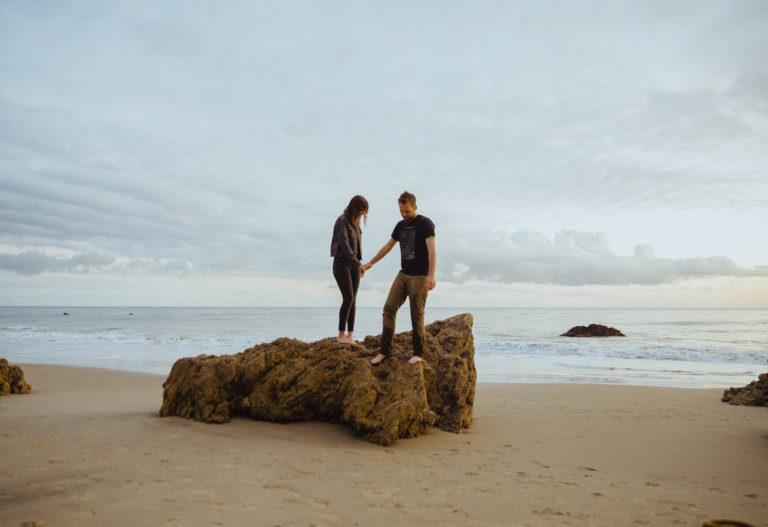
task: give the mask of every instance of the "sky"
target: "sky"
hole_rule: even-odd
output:
[[[436,223],[437,283],[428,303],[435,306],[586,307],[768,307],[768,0],[502,1],[119,1],[4,0],[0,5],[0,305],[331,306],[340,303],[329,252],[333,223],[354,194],[366,196],[371,206],[363,234],[363,258],[368,260],[385,244],[399,216],[396,197],[405,189],[417,195],[418,211]],[[397,248],[363,277],[357,305],[381,306],[400,263]]]

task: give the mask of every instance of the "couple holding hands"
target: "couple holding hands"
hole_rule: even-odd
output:
[[[358,194],[352,198],[344,212],[335,222],[331,246],[331,254],[334,258],[333,265],[333,274],[342,295],[342,303],[339,313],[338,342],[354,344],[353,335],[356,307],[355,302],[360,279],[372,266],[387,255],[396,244],[400,244],[401,268],[392,285],[383,309],[383,323],[381,347],[378,355],[370,360],[373,365],[378,364],[390,356],[397,311],[409,298],[412,327],[413,355],[409,361],[410,365],[420,363],[425,339],[424,313],[428,291],[436,286],[435,276],[436,258],[434,224],[430,219],[417,213],[416,196],[406,191],[398,199],[399,212],[403,219],[397,223],[388,241],[368,263],[362,264],[361,235],[360,223],[367,220],[368,201]]]

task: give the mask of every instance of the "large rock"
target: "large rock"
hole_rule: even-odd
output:
[[[758,380],[752,382],[746,386],[742,387],[733,387],[724,391],[722,401],[734,405],[764,406],[768,406],[768,373],[763,373],[758,376]]]
[[[11,366],[5,358],[0,358],[0,395],[19,394],[25,394],[29,393],[31,389],[30,385],[25,382],[23,370],[17,365]]]
[[[611,336],[626,337],[622,332],[615,328],[605,326],[596,324],[591,324],[588,326],[577,326],[573,327],[565,333],[560,335],[564,337],[609,337]]]
[[[394,338],[391,357],[374,367],[368,360],[379,352],[380,337],[367,336],[361,344],[343,345],[330,338],[311,343],[285,338],[251,348],[237,354],[220,356],[204,355],[176,361],[164,386],[161,416],[178,416],[214,423],[223,423],[238,415],[274,422],[318,420],[348,424],[360,435],[371,442],[387,445],[399,438],[414,437],[427,431],[431,426],[457,433],[471,425],[476,379],[471,314],[463,314],[427,325],[423,362],[413,366],[406,362],[412,354],[411,332],[398,333]]]

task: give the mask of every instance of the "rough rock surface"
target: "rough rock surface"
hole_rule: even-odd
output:
[[[768,407],[768,373],[763,373],[758,376],[758,380],[752,382],[746,386],[742,387],[733,387],[724,391],[722,401],[734,405],[764,406]]]
[[[20,366],[11,366],[5,358],[0,358],[0,395],[19,394],[25,394],[29,393],[31,389],[30,385],[25,382],[24,378],[24,374]]]
[[[380,337],[367,336],[361,344],[345,345],[330,337],[310,344],[287,337],[256,346],[237,354],[220,356],[204,355],[176,361],[164,386],[161,416],[178,416],[214,423],[223,423],[238,415],[274,422],[318,420],[347,424],[366,440],[386,446],[399,438],[414,437],[427,431],[431,426],[457,433],[471,425],[476,382],[471,314],[463,314],[427,325],[423,362],[416,365],[406,363],[412,354],[411,331],[400,333],[394,336],[391,356],[375,367],[368,360],[378,353]]]
[[[573,327],[565,333],[560,335],[566,337],[604,337],[617,336],[622,337],[626,336],[622,332],[615,328],[605,326],[596,324],[591,324],[588,326],[577,326]]]

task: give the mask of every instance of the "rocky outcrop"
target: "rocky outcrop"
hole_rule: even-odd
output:
[[[414,437],[424,433],[432,426],[456,433],[471,426],[476,380],[471,313],[426,325],[426,339],[422,362],[413,366],[407,362],[412,354],[411,331],[400,333],[394,336],[391,356],[375,367],[368,360],[378,353],[380,337],[367,336],[361,344],[344,345],[331,338],[309,343],[287,338],[256,346],[237,354],[221,356],[204,355],[177,360],[164,384],[162,416],[179,416],[212,423],[223,423],[238,415],[274,422],[318,420],[350,425],[362,438],[385,446],[400,438]]]
[[[752,382],[746,386],[742,387],[733,387],[724,391],[722,401],[734,405],[764,406],[768,406],[768,373],[763,373],[758,376],[758,380]]]
[[[577,326],[573,327],[565,333],[560,335],[564,337],[611,337],[611,336],[626,337],[622,332],[615,328],[605,326],[596,324],[591,324],[588,326]]]
[[[23,370],[18,365],[11,366],[5,358],[0,358],[0,395],[19,394],[28,394],[31,390],[31,386],[25,382]]]

